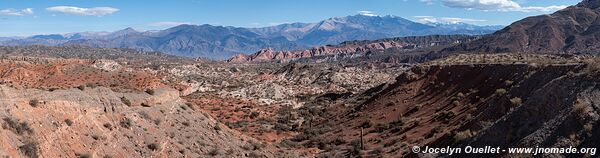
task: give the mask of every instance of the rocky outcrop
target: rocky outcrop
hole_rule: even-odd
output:
[[[229,62],[259,61],[282,60],[286,60],[319,56],[330,55],[343,54],[347,54],[361,52],[365,52],[369,50],[383,50],[388,48],[397,47],[401,48],[410,45],[405,43],[395,42],[383,42],[381,43],[375,43],[364,45],[358,45],[350,44],[352,45],[334,46],[321,46],[306,50],[286,51],[275,51],[271,48],[263,49],[253,54],[249,55],[237,55],[227,61]]]
[[[393,48],[398,49],[408,49],[421,48],[466,42],[478,38],[478,36],[456,35],[435,35],[431,36],[407,37],[381,39],[380,40],[350,41],[344,42],[338,45],[331,45],[316,47],[311,49],[290,51],[275,51],[271,48],[263,49],[253,54],[248,55],[242,54],[237,55],[226,61],[231,62],[263,61],[283,61],[320,56],[352,54],[357,53],[365,53],[371,51],[380,51]]]

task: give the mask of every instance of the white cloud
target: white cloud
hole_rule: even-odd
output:
[[[471,24],[481,22],[485,22],[486,20],[475,19],[465,18],[447,17],[443,17],[425,16],[414,16],[415,20],[420,23],[447,23],[451,24],[462,23],[469,23]]]
[[[518,3],[513,0],[440,0],[442,3],[442,5],[453,8],[462,8],[470,10],[477,9],[475,10],[490,11],[508,11],[529,12],[550,12],[559,10],[568,7],[563,5],[557,6],[558,5],[548,6],[522,6]],[[428,4],[432,4],[434,0],[420,0],[420,1]]]
[[[365,16],[378,16],[378,15],[371,11],[358,11],[359,14]]]
[[[112,14],[118,11],[119,11],[119,9],[110,7],[101,7],[87,8],[83,8],[71,6],[56,6],[52,7],[46,8],[46,10],[54,12],[59,12],[69,14],[85,16],[98,16],[100,17],[106,15]]]
[[[33,9],[31,8],[26,8],[21,10],[11,9],[6,9],[0,10],[0,16],[18,16],[33,15],[34,13]]]
[[[513,1],[509,0],[442,0],[442,4],[449,7],[456,8],[460,8],[475,9],[488,11],[499,10],[511,10],[521,8],[521,6],[517,3]]]
[[[188,25],[193,23],[185,22],[178,22],[168,21],[164,21],[162,22],[157,22],[148,24],[148,26],[157,27],[169,27],[181,25],[188,24]]]
[[[418,0],[425,3],[429,5],[431,5],[435,2],[432,2],[435,0]]]

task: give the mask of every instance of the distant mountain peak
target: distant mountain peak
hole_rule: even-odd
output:
[[[122,30],[116,31],[117,32],[138,32],[138,31],[131,27],[128,27]]]

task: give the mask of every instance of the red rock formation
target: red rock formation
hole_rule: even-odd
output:
[[[282,51],[275,51],[270,48],[263,49],[251,55],[239,54],[226,61],[231,62],[261,61],[278,60],[285,60],[302,58],[309,57],[328,55],[343,54],[347,54],[361,52],[365,52],[371,50],[383,50],[388,48],[397,47],[403,47],[407,46],[412,45],[407,43],[395,41],[386,41],[382,42],[363,44],[345,44],[333,46],[323,46],[315,47],[311,49],[304,50]]]

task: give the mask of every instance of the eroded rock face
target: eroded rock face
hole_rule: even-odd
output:
[[[248,55],[242,54],[237,55],[226,61],[230,62],[266,61],[290,61],[302,58],[306,58],[326,56],[342,56],[346,55],[351,56],[362,56],[369,53],[391,49],[402,50],[407,50],[421,48],[425,48],[442,45],[462,43],[471,41],[480,37],[478,36],[456,35],[432,35],[428,36],[416,36],[406,37],[388,38],[377,40],[351,41],[347,41],[337,45],[333,45],[321,46],[303,50],[283,51],[275,51],[271,48],[263,49],[253,54]]]
[[[0,85],[0,115],[3,127],[0,137],[0,155],[14,157],[43,155],[45,157],[73,157],[86,155],[96,157],[181,157],[185,156],[206,157],[211,155],[229,157],[245,157],[251,155],[256,155],[270,157],[294,157],[299,156],[285,152],[276,152],[274,148],[270,146],[255,150],[248,150],[243,148],[257,141],[233,131],[206,114],[192,109],[179,96],[178,91],[171,89],[159,89],[152,95],[145,93],[118,93],[104,87],[90,88],[84,90],[74,89],[56,90],[51,92],[33,89],[24,89],[20,90]]]
[[[340,46],[321,46],[306,50],[286,51],[275,51],[271,48],[263,49],[253,54],[249,55],[237,55],[227,61],[232,62],[258,61],[281,60],[286,60],[319,56],[341,54],[347,54],[361,52],[365,52],[369,50],[383,50],[389,48],[401,48],[409,45],[409,44],[393,41],[388,42],[384,42],[362,45],[357,45],[351,44]]]

